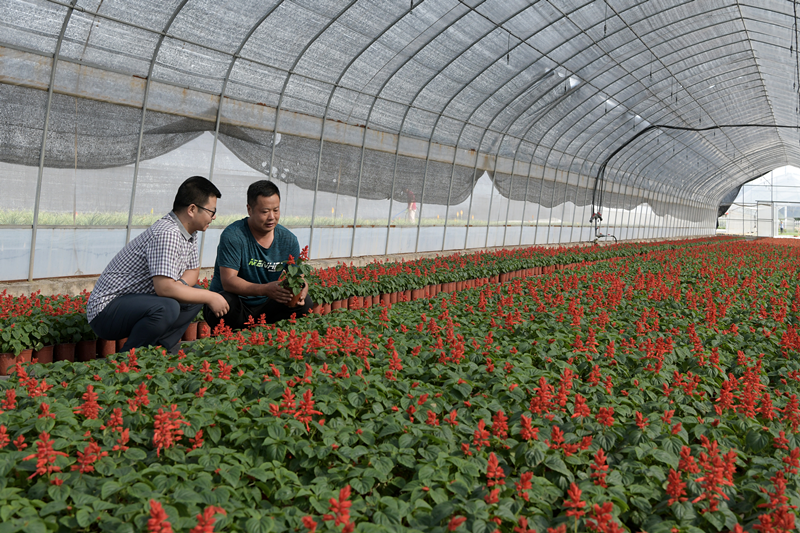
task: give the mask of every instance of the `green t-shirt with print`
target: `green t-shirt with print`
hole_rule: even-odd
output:
[[[220,275],[220,267],[230,268],[238,271],[238,276],[249,282],[263,284],[278,280],[283,268],[283,263],[291,255],[295,258],[299,257],[300,251],[298,240],[291,231],[280,225],[275,225],[273,241],[269,248],[265,248],[258,243],[250,231],[247,217],[230,225],[222,232],[218,246],[213,277],[209,289],[219,293],[223,291]],[[269,299],[265,296],[240,296],[249,307],[263,304]]]

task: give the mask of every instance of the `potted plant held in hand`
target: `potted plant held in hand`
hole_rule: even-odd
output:
[[[308,259],[308,246],[305,246],[296,260],[291,254],[288,259],[284,262],[284,269],[279,280],[282,287],[292,292],[293,297],[287,305],[290,308],[297,306],[301,295],[307,283],[304,277],[311,273],[312,267],[307,263]]]

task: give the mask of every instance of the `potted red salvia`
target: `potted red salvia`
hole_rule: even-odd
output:
[[[298,303],[303,290],[307,284],[305,277],[312,272],[312,268],[308,263],[308,246],[305,246],[296,260],[291,254],[284,264],[284,269],[279,280],[284,288],[290,291],[294,295],[288,304],[288,307],[295,307]]]

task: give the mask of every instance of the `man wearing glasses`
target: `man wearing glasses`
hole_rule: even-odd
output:
[[[199,274],[199,262],[197,244],[197,232],[206,230],[215,218],[217,199],[221,197],[220,191],[206,178],[195,176],[183,182],[177,191],[172,210],[124,247],[112,260],[100,276],[87,303],[87,317],[92,330],[103,339],[127,339],[121,351],[144,346],[162,346],[173,353],[177,353],[183,333],[205,303],[212,314],[221,316],[228,312],[228,303],[221,295],[196,287]]]

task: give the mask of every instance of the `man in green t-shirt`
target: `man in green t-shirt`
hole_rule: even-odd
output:
[[[309,313],[313,303],[308,296],[308,284],[303,289],[296,307],[287,307],[294,294],[277,283],[289,255],[297,259],[301,253],[297,238],[286,228],[278,224],[280,216],[280,194],[278,188],[269,180],[260,180],[250,185],[247,194],[247,211],[249,216],[228,226],[221,235],[217,251],[214,274],[209,289],[224,296],[230,307],[228,313],[219,317],[210,312],[204,311],[204,315],[212,331],[221,320],[232,329],[242,329],[251,318],[257,322],[263,314],[267,324],[290,318],[293,313],[298,318]]]

